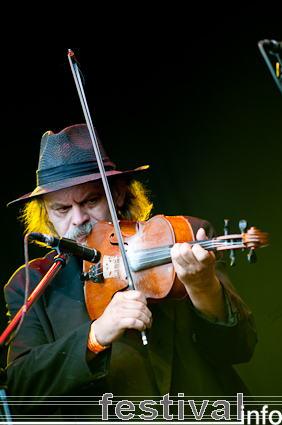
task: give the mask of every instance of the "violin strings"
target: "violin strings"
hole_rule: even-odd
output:
[[[138,264],[141,268],[144,264],[149,268],[151,263],[171,258],[170,257],[170,250],[172,245],[162,247],[143,250],[144,252],[139,251],[128,253],[129,260],[129,264],[134,262],[134,257],[136,257],[138,261]],[[201,241],[200,244],[205,249],[215,250],[219,247],[233,245],[240,245],[243,243],[240,241],[234,242],[224,241],[213,239],[215,240],[211,240]],[[116,266],[113,267],[113,272],[118,271],[124,269],[123,264],[119,261],[123,258],[120,256],[116,258],[118,262]],[[189,245],[194,245],[200,242],[198,241],[191,241]],[[94,275],[96,276],[103,275],[103,271]]]
[[[150,250],[150,249],[146,250],[146,252],[142,253],[138,252],[129,254],[129,262],[132,263],[136,257],[137,261],[138,259],[140,265],[153,263],[159,260],[170,258],[170,250],[171,246],[167,246],[169,247],[165,247],[158,249],[154,248]],[[206,249],[215,249],[219,247],[231,245],[233,246],[236,245],[241,245],[241,243],[240,242],[232,243],[233,244],[226,242],[223,243],[219,241],[206,241],[201,245]]]

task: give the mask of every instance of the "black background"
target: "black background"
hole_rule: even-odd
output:
[[[237,252],[237,266],[229,270],[232,280],[242,297],[253,311],[258,329],[259,343],[251,362],[236,367],[254,396],[280,395],[282,378],[280,363],[282,348],[282,294],[280,270],[281,258],[281,147],[282,97],[257,47],[257,41],[266,38],[282,41],[281,25],[277,24],[282,9],[257,15],[251,8],[247,11],[220,11],[202,19],[201,14],[190,11],[180,23],[184,10],[177,11],[174,18],[168,9],[166,18],[148,13],[141,19],[139,13],[129,10],[129,17],[121,22],[114,18],[114,11],[110,22],[106,17],[95,26],[95,15],[93,23],[77,28],[75,19],[71,26],[71,36],[43,37],[51,23],[42,22],[41,31],[34,31],[31,38],[26,40],[24,31],[2,48],[1,175],[1,275],[3,287],[15,270],[24,262],[23,245],[23,228],[17,220],[18,208],[14,206],[6,208],[8,202],[34,189],[41,135],[48,130],[58,132],[70,125],[85,122],[67,58],[68,47],[72,49],[81,64],[81,70],[85,78],[85,91],[93,121],[108,154],[119,170],[150,164],[150,169],[141,177],[151,191],[154,204],[153,214],[180,215],[191,215],[210,220],[218,233],[222,235],[224,218],[230,219],[230,231],[238,233],[238,221],[242,218],[270,235],[270,247],[257,251],[258,261],[254,266],[247,262],[246,253]],[[6,327],[6,310],[3,295],[0,299],[0,331]],[[30,257],[45,255],[45,249],[30,247]],[[224,254],[228,263],[228,253]]]

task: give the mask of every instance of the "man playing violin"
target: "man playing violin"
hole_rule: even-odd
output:
[[[64,397],[68,404],[61,403],[61,412],[77,418],[85,414],[101,416],[101,406],[70,402],[68,397],[79,397],[100,396],[110,391],[114,396],[162,396],[166,394],[192,396],[235,396],[239,392],[248,392],[231,365],[251,359],[256,341],[256,334],[250,312],[230,282],[221,255],[206,250],[198,244],[176,243],[171,250],[172,263],[178,277],[186,289],[188,297],[177,301],[170,299],[163,303],[149,304],[141,291],[117,291],[101,315],[94,321],[90,318],[84,301],[83,284],[81,280],[82,261],[73,256],[66,267],[62,269],[26,317],[20,331],[10,346],[7,367],[10,394],[19,397],[20,405],[15,410],[15,414],[52,414],[59,404],[47,403],[49,397]],[[22,218],[28,232],[34,231],[72,239],[85,245],[95,223],[112,220],[88,130],[86,125],[75,125],[55,134],[49,131],[42,136],[36,189],[11,203],[25,202]],[[148,167],[122,172],[116,171],[99,141],[101,153],[119,220],[148,220],[152,206],[143,185],[134,178]],[[23,304],[25,280],[24,268],[19,268],[4,289],[9,313],[12,319]],[[55,252],[50,252],[45,258],[32,261],[29,267],[32,291],[53,263]],[[214,237],[214,231],[209,222],[188,216],[197,240]],[[146,347],[142,346],[140,333],[145,329],[150,343]]]

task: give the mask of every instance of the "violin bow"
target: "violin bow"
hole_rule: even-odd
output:
[[[128,283],[131,290],[137,290],[130,270],[129,264],[124,246],[121,232],[114,204],[105,170],[96,136],[86,98],[79,73],[79,64],[73,52],[70,48],[68,51],[68,58],[71,69],[82,107],[86,122],[90,135],[97,161],[109,208],[113,224],[115,229],[124,266]],[[148,342],[145,331],[141,331],[142,341],[143,345],[147,345]]]

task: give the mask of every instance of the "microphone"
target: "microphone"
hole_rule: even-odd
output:
[[[101,257],[101,253],[95,249],[85,246],[81,245],[70,239],[66,238],[59,238],[41,233],[31,232],[29,235],[30,238],[37,241],[42,242],[48,246],[53,247],[61,252],[67,253],[71,253],[75,256],[80,257],[84,260],[90,262],[95,263],[99,261]]]
[[[266,40],[262,40],[261,42],[266,50],[270,52],[268,53],[275,54],[281,54],[282,52],[282,42],[277,42],[276,40],[272,40],[264,39]]]

